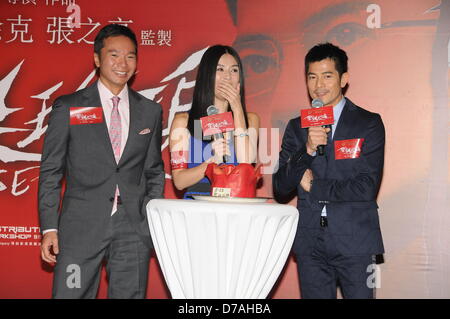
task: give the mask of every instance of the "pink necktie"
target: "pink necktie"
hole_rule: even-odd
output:
[[[112,97],[113,107],[111,114],[111,117],[109,131],[110,138],[115,158],[117,164],[120,159],[121,137],[121,120],[120,115],[118,110],[118,106],[120,98],[116,96]],[[118,196],[120,195],[119,190],[117,184],[114,199],[112,215],[117,211],[117,206]]]
[[[120,158],[121,140],[121,120],[120,115],[118,110],[118,106],[120,98],[116,96],[115,95],[112,99],[113,105],[111,116],[109,132],[110,138],[116,161],[118,163]]]

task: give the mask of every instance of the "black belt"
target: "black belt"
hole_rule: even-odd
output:
[[[323,227],[327,227],[328,225],[328,221],[326,216],[321,216],[320,219],[320,226]]]

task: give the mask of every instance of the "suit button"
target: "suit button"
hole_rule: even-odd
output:
[[[110,200],[108,201],[113,202],[114,201],[114,197],[112,197],[108,199]]]
[[[116,172],[119,172],[120,169],[118,168],[116,168]]]

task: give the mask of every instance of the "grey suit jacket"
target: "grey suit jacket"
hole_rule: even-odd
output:
[[[70,107],[101,107],[101,102],[96,82],[89,87],[69,95],[59,97],[53,105],[44,142],[39,179],[39,211],[41,230],[54,228],[58,229],[59,243],[61,249],[68,245],[73,247],[75,245],[81,249],[88,250],[99,245],[104,236],[111,214],[116,185],[119,186],[121,199],[130,222],[145,243],[150,247],[152,246],[146,218],[146,205],[152,198],[162,198],[164,189],[164,169],[161,154],[162,126],[162,110],[160,105],[129,89],[130,121],[128,138],[119,163],[116,164],[105,120],[100,123],[75,125],[70,125]],[[61,203],[62,182],[65,178],[65,189]],[[138,134],[145,129],[151,129],[149,134]]]

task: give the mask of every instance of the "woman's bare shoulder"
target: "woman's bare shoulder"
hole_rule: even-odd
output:
[[[176,128],[183,127],[187,127],[189,117],[189,113],[187,112],[179,112],[175,114],[172,124],[172,127]]]

